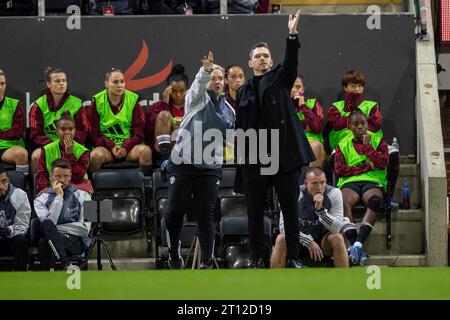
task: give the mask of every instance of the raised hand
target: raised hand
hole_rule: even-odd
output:
[[[301,10],[299,9],[296,13],[295,15],[290,15],[289,17],[288,26],[289,32],[290,34],[294,34],[298,33],[297,31],[298,21],[299,23],[300,14]]]
[[[170,99],[170,95],[172,92],[172,86],[170,85],[167,87],[166,88],[163,93],[163,101],[167,104],[169,104]]]
[[[203,56],[205,57],[201,60],[203,65],[204,70],[208,72],[211,72],[214,65],[214,56],[213,52],[209,51],[208,54],[208,56]]]
[[[322,208],[323,206],[323,204],[324,198],[322,194],[316,194],[313,198],[313,200],[315,204],[315,209],[318,210]]]
[[[365,145],[369,144],[371,140],[371,136],[367,134],[366,134],[362,136],[362,143]]]
[[[60,182],[56,181],[52,181],[52,188],[55,193],[59,196],[63,196],[64,194],[64,192],[62,188],[62,184]]]
[[[73,153],[74,146],[73,145],[73,138],[71,136],[67,136],[67,134],[64,138],[65,153],[68,155]]]

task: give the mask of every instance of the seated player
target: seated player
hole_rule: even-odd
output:
[[[186,91],[189,85],[188,80],[183,66],[179,64],[174,66],[172,71],[167,80],[167,86],[163,93],[163,99],[153,104],[146,113],[145,122],[145,138],[146,144],[159,154],[163,161],[168,160],[172,146],[171,138],[172,132],[179,128],[181,122],[184,116],[184,107]],[[153,153],[155,158],[156,153]]]
[[[381,109],[378,103],[374,101],[364,99],[363,97],[366,80],[364,74],[357,70],[350,70],[343,75],[342,84],[344,92],[343,100],[335,102],[330,107],[328,111],[328,121],[331,128],[329,139],[330,150],[333,151],[338,143],[346,136],[351,135],[349,128],[349,117],[350,113],[356,110],[361,110],[367,118],[368,124],[368,131],[374,135],[384,139],[383,134],[381,129],[382,121]],[[399,150],[388,146],[389,150],[389,162],[387,170],[387,176],[389,188],[389,194],[392,198],[399,172]]]
[[[386,189],[387,184],[386,173],[386,169],[388,162],[388,148],[386,143],[382,141],[380,136],[373,134],[368,131],[368,122],[366,117],[361,110],[355,110],[349,117],[350,123],[349,127],[354,135],[341,141],[335,149],[335,159],[334,163],[336,175],[339,177],[337,186],[341,189],[344,203],[344,215],[352,220],[352,208],[361,201],[367,207],[358,233],[354,231],[353,235],[347,236],[351,245],[348,250],[350,261],[353,265],[363,265],[368,258],[367,254],[363,249],[364,243],[370,234],[378,216],[383,213],[383,193]]]
[[[299,216],[301,252],[300,257],[304,257],[309,255],[312,260],[316,261],[320,261],[326,256],[333,256],[333,260],[336,267],[349,268],[349,260],[342,232],[346,234],[348,230],[354,229],[354,224],[350,223],[348,219],[343,217],[343,208],[342,195],[339,189],[333,187],[326,184],[326,180],[325,173],[319,168],[312,167],[307,171],[304,185],[300,186],[299,207],[300,218]],[[277,237],[271,257],[271,268],[281,268],[285,267],[286,261],[286,242],[284,228],[283,216],[280,212],[280,233]]]
[[[10,184],[8,176],[3,164],[0,164],[0,256],[9,255],[11,254],[15,256],[15,265],[14,269],[18,271],[26,271],[28,262],[28,240],[26,236],[30,222],[31,208],[27,195],[24,191]]]
[[[69,111],[64,111],[57,123],[57,129],[56,134],[59,139],[48,144],[42,148],[41,156],[38,164],[36,176],[36,193],[49,186],[49,179],[51,172],[51,164],[57,159],[61,158],[70,161],[72,174],[70,183],[78,189],[83,190],[89,193],[93,193],[93,188],[91,183],[87,176],[87,171],[89,163],[89,159],[90,153],[88,149],[74,140],[76,131],[75,120],[71,115]]]
[[[69,111],[75,120],[76,126],[76,134],[74,139],[79,143],[84,145],[89,129],[89,123],[86,112],[82,106],[82,101],[78,98],[69,94],[66,74],[61,68],[49,68],[46,72],[46,88],[43,96],[39,97],[35,102],[30,111],[30,139],[35,149],[32,154],[31,159],[31,165],[32,175],[34,175],[39,161],[42,147],[54,141],[59,139],[56,133],[56,123],[64,111]]]
[[[301,122],[308,140],[317,159],[309,164],[310,167],[314,167],[323,168],[324,161],[326,157],[325,150],[324,150],[322,133],[323,129],[323,110],[317,98],[313,98],[305,99],[304,93],[305,89],[303,76],[298,76],[291,90],[291,97],[296,108],[298,116]]]
[[[26,177],[29,173],[29,167],[28,154],[22,137],[23,137],[25,122],[25,111],[22,103],[18,100],[5,96],[6,86],[6,74],[0,69],[0,158],[1,162],[12,164],[16,166],[16,171],[23,173]]]
[[[63,159],[56,159],[51,166],[51,187],[42,190],[34,201],[34,207],[37,215],[41,223],[40,228],[39,253],[41,262],[46,270],[54,270],[57,259],[61,264],[63,269],[65,270],[71,267],[69,257],[72,255],[81,255],[87,248],[87,244],[90,228],[90,223],[84,222],[83,207],[84,201],[91,199],[88,193],[77,189],[70,184],[72,172],[70,162]]]
[[[106,73],[105,84],[106,89],[93,96],[88,112],[91,123],[91,129],[90,133],[91,139],[95,148],[91,151],[90,165],[92,172],[101,168],[103,164],[110,163],[114,161],[138,161],[145,176],[151,176],[152,170],[152,156],[150,147],[144,144],[144,131],[145,119],[143,110],[138,101],[138,95],[125,89],[125,79],[122,71],[113,68]]]

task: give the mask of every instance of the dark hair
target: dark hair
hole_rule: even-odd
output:
[[[54,160],[51,165],[51,171],[53,172],[55,168],[70,169],[70,170],[72,169],[71,165],[69,161],[62,158],[57,158],[59,159]]]
[[[309,167],[306,172],[305,176],[305,180],[307,176],[308,178],[308,175],[312,173],[316,176],[320,176],[320,175],[324,174],[324,172],[321,168],[315,167]]]
[[[109,80],[110,75],[114,72],[119,72],[123,74],[123,73],[120,69],[113,67],[111,68],[106,72],[105,77],[105,81]]]
[[[365,84],[365,77],[363,73],[357,70],[350,70],[345,73],[342,80],[342,86],[345,87],[349,84],[351,83],[358,84],[362,85],[364,88]]]
[[[3,163],[0,163],[0,174],[6,173],[6,171],[5,167]]]
[[[252,58],[253,52],[255,49],[260,48],[265,48],[269,50],[269,52],[271,51],[267,43],[265,42],[259,42],[257,43],[251,47],[251,49],[249,53],[250,59]]]
[[[72,121],[75,125],[75,120],[73,116],[72,117],[70,110],[69,112],[68,110],[63,112],[58,120],[57,126],[58,124],[59,126],[59,121],[63,120],[68,121]]]
[[[0,76],[5,76],[5,74],[3,70],[1,68],[0,70]]]
[[[168,85],[172,82],[177,81],[181,81],[185,82],[187,89],[189,86],[189,81],[187,76],[185,73],[185,69],[183,65],[181,64],[177,64],[173,66],[172,70],[167,79],[167,85]]]
[[[228,66],[225,68],[224,75],[226,79],[231,68],[235,68],[236,67],[241,69],[242,70],[244,69],[240,66],[235,64],[233,64]]]
[[[50,67],[50,66],[46,68],[44,72],[45,74],[46,82],[51,82],[51,78],[52,74],[59,73],[64,73],[65,75],[65,71],[58,67]]]
[[[367,119],[366,115],[359,109],[356,109],[356,110],[350,113],[349,117],[349,121],[351,122],[353,118],[359,115],[361,115],[365,118]]]

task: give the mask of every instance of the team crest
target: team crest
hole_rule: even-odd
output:
[[[172,184],[170,185],[174,184],[176,179],[175,180],[175,176],[170,176],[169,180],[169,184]]]

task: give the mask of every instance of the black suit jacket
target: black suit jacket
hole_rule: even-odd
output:
[[[293,39],[288,38],[286,44],[286,51],[283,63],[267,73],[262,78],[259,83],[258,89],[259,101],[261,105],[262,115],[265,129],[279,129],[279,156],[280,170],[286,172],[300,168],[316,159],[307,139],[300,121],[297,116],[295,108],[290,97],[290,92],[297,76],[299,40],[297,36]],[[247,81],[238,91],[236,102],[236,119],[235,128],[240,129],[247,130],[255,127],[257,119],[254,111],[259,106],[256,106],[256,89],[252,78]],[[238,193],[243,191],[240,179],[239,167],[236,177],[235,188]],[[246,161],[248,161],[248,152],[246,152]]]

